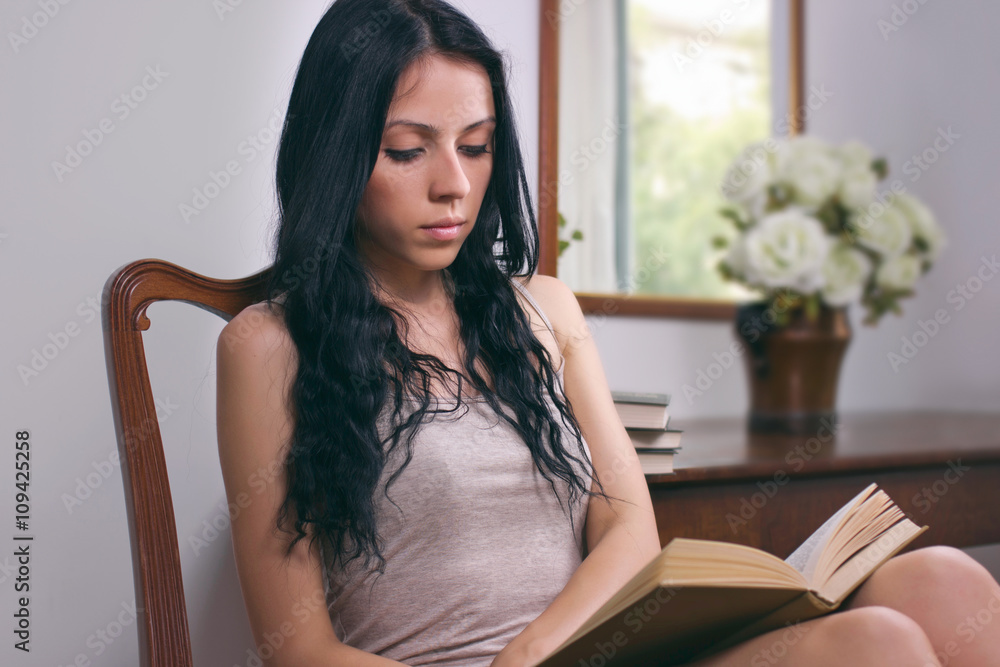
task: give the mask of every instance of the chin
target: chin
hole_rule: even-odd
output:
[[[457,252],[450,249],[433,252],[425,252],[415,256],[410,256],[409,261],[410,265],[424,271],[436,271],[446,268],[452,264],[457,256]]]

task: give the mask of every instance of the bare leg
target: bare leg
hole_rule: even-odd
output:
[[[950,667],[1000,667],[1000,586],[987,570],[965,553],[957,549],[937,546],[918,550],[895,557],[874,573],[845,604],[849,608],[856,609],[871,605],[879,605],[895,609],[916,621],[930,640],[941,663]]]
[[[863,608],[847,610],[763,634],[720,653],[689,665],[688,667],[770,667],[775,665],[811,667],[887,667],[942,667],[934,657],[931,643],[918,624],[904,614],[886,607],[868,606]]]
[[[1000,667],[1000,586],[985,569],[965,553],[949,547],[929,547],[893,558],[872,575],[844,604],[842,611],[780,630],[769,632],[690,666],[695,667],[768,667],[779,664],[823,667],[827,665],[890,665],[924,667]]]

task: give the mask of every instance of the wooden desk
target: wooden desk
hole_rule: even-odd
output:
[[[930,529],[909,547],[943,544],[959,547],[1000,543],[1000,413],[919,412],[916,413],[842,414],[834,433],[822,428],[814,437],[748,435],[744,419],[679,420],[671,425],[684,430],[674,475],[647,475],[662,546],[677,536],[736,542],[757,547],[784,558],[833,513],[871,482],[877,482],[913,521]]]

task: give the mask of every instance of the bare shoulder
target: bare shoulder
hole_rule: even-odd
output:
[[[318,548],[308,540],[300,540],[287,558],[288,536],[277,530],[279,509],[287,497],[286,460],[292,440],[295,419],[289,389],[294,381],[297,359],[295,347],[280,312],[265,302],[246,307],[223,328],[217,348],[217,433],[221,469],[228,502],[242,510],[231,518],[233,548],[241,589],[256,645],[263,645],[276,628],[284,627],[293,616],[300,619],[293,634],[287,636],[274,654],[280,664],[316,664],[317,653],[342,650],[328,614],[303,612],[325,609],[324,572]]]
[[[571,342],[577,341],[586,334],[586,323],[580,305],[572,289],[556,276],[536,274],[529,277],[516,277],[538,303],[549,319],[555,331],[559,349],[564,355]]]
[[[297,370],[296,348],[284,322],[279,306],[271,307],[264,301],[247,307],[233,318],[220,333],[217,346],[218,427],[222,436],[244,428],[251,423],[258,429],[265,428],[275,438],[247,440],[241,437],[220,437],[220,448],[237,447],[244,451],[252,443],[270,448],[277,446],[286,434],[290,421],[287,398]],[[258,452],[263,456],[276,456],[278,451],[271,449],[266,452]]]
[[[288,364],[294,362],[295,347],[284,321],[280,305],[271,306],[266,302],[260,302],[247,307],[230,320],[219,335],[219,356],[225,355],[236,360],[245,361],[255,358],[266,359],[271,363]]]

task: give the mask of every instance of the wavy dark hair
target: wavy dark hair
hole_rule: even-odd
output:
[[[383,129],[402,72],[433,54],[484,67],[491,83],[496,119],[493,169],[476,222],[453,263],[442,272],[460,322],[465,374],[495,412],[515,428],[555,493],[554,475],[568,484],[570,504],[584,494],[609,499],[598,479],[599,492],[592,492],[573,466],[579,464],[592,476],[577,421],[568,402],[559,394],[551,357],[533,333],[509,282],[514,275],[532,275],[538,263],[538,236],[508,92],[503,58],[473,21],[442,0],[336,0],[314,30],[298,68],[278,149],[276,172],[279,223],[272,277],[267,288],[267,302],[282,301],[284,322],[298,352],[298,368],[288,401],[295,425],[285,463],[288,491],[279,512],[278,527],[292,526],[287,555],[298,541],[311,533],[310,547],[317,539],[326,563],[377,558],[379,573],[385,572],[373,500],[388,456],[407,431],[405,461],[387,482],[385,492],[411,459],[411,439],[430,410],[430,377],[458,376],[457,409],[461,404],[463,374],[444,365],[436,356],[411,352],[399,336],[401,313],[377,300],[372,285],[375,279],[362,260],[356,241],[356,212],[379,155]],[[393,401],[391,444],[388,449],[376,430],[377,419],[391,397]],[[562,420],[576,439],[576,455],[562,442],[561,427],[546,404],[543,389],[549,392]],[[404,393],[421,397],[419,408],[404,420],[401,415]],[[474,366],[478,358],[494,382],[492,390]],[[512,408],[514,421],[501,410],[501,402]],[[528,356],[538,360],[537,371]]]

